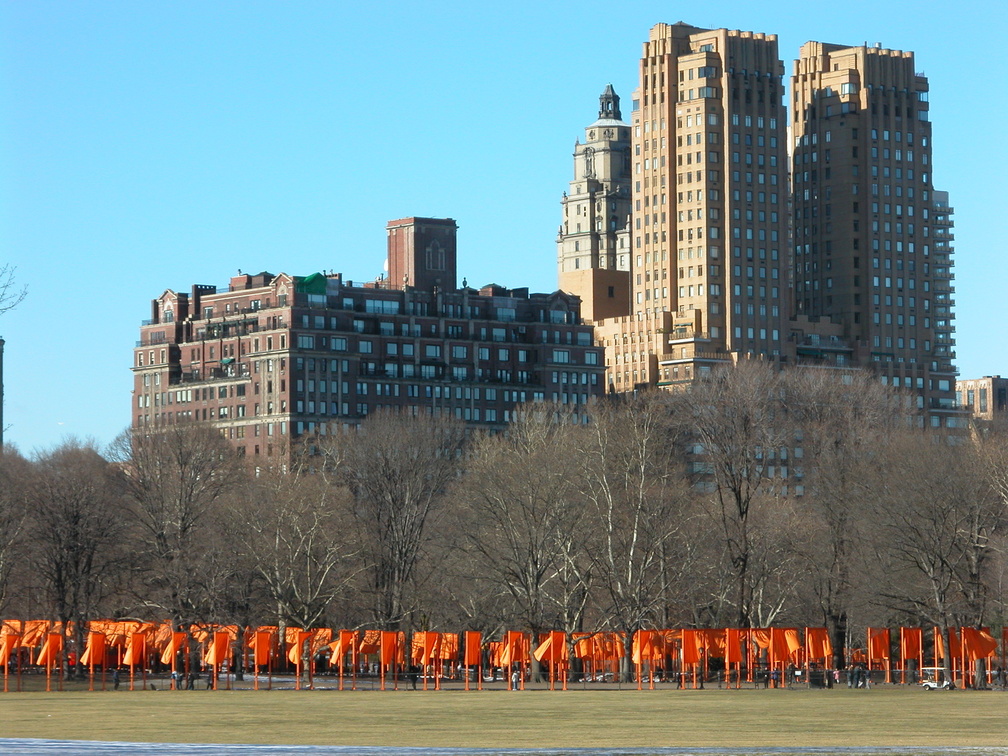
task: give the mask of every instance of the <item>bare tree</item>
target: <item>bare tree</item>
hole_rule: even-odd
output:
[[[470,514],[469,550],[475,557],[473,568],[508,597],[511,619],[536,634],[558,626],[569,632],[579,630],[588,596],[589,566],[581,544],[584,509],[577,497],[577,443],[575,426],[557,421],[551,409],[529,406],[503,435],[483,437],[471,454],[463,496],[468,501]]]
[[[9,599],[10,582],[15,566],[21,563],[25,547],[25,528],[28,510],[26,503],[28,488],[32,475],[30,463],[14,450],[0,447],[0,611],[4,610]]]
[[[173,425],[155,429],[132,429],[121,435],[114,445],[113,453],[123,467],[137,533],[139,567],[144,578],[139,597],[143,606],[167,614],[176,623],[205,620],[211,612],[209,585],[213,583],[217,565],[212,557],[216,546],[213,526],[224,527],[214,513],[223,505],[225,496],[241,487],[246,473],[235,452],[212,426],[194,423]]]
[[[270,472],[260,476],[252,486],[249,498],[234,507],[234,518],[243,525],[245,550],[275,609],[274,618],[282,624],[303,628],[323,627],[331,604],[347,587],[355,572],[355,557],[347,535],[350,531],[348,493],[344,488],[332,485],[324,470],[309,471],[310,458],[296,459],[289,473]]]
[[[121,480],[93,447],[69,442],[49,453],[41,456],[35,461],[36,471],[28,495],[31,513],[30,543],[33,572],[40,581],[54,616],[68,627],[74,622],[78,650],[82,649],[84,632],[87,620],[95,617],[102,601],[115,586],[116,572],[123,567],[121,536],[125,513]]]
[[[338,480],[349,488],[354,500],[353,514],[362,555],[370,580],[369,588],[373,598],[372,612],[374,621],[386,629],[400,629],[415,607],[411,597],[418,571],[418,565],[429,537],[428,523],[437,513],[447,487],[460,472],[460,459],[465,435],[462,423],[446,417],[408,416],[381,410],[359,426],[328,437],[328,443],[320,447],[326,456],[325,465],[338,472]]]
[[[770,474],[780,466],[780,452],[790,447],[793,437],[783,402],[784,388],[779,371],[772,365],[746,360],[734,366],[717,369],[696,384],[681,397],[684,415],[690,417],[697,444],[694,471],[697,485],[711,488],[715,515],[720,522],[734,586],[730,600],[735,608],[737,625],[749,628],[755,618],[754,602],[759,574],[754,571],[754,549],[759,541],[753,531],[755,509],[778,495],[780,480]]]
[[[16,268],[9,264],[5,264],[0,267],[0,315],[15,308],[27,295],[27,286],[17,286],[15,275]]]
[[[881,384],[877,378],[863,371],[806,370],[794,372],[787,377],[789,414],[797,433],[791,461],[792,478],[805,487],[797,515],[789,520],[792,527],[803,534],[799,544],[802,575],[818,607],[820,619],[832,634],[835,666],[842,666],[841,652],[848,643],[848,622],[859,584],[864,582],[865,547],[872,535],[864,530],[864,510],[872,505],[874,494],[869,485],[878,452],[902,426],[906,397]]]
[[[652,393],[596,407],[578,452],[582,462],[581,475],[582,493],[592,513],[588,524],[596,539],[591,550],[596,575],[605,597],[602,610],[615,629],[624,632],[625,644],[621,673],[625,681],[631,679],[633,634],[644,626],[667,621],[677,576],[687,568],[686,551],[678,542],[693,514],[690,507],[691,491],[683,472],[678,436],[670,415],[671,404],[662,394]]]
[[[948,628],[958,626],[980,627],[984,623],[988,607],[987,571],[993,556],[993,538],[1004,524],[1005,512],[982,465],[975,444],[964,438],[937,433],[909,432],[887,447],[876,485],[881,490],[880,505],[873,513],[873,523],[881,536],[879,561],[888,573],[878,596],[892,607],[912,613],[943,629],[948,649]]]

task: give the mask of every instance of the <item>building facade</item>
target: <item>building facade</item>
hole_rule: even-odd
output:
[[[749,357],[780,361],[787,317],[788,161],[782,75],[776,36],[723,29],[711,30],[682,24],[656,24],[644,45],[631,117],[632,209],[630,244],[631,302],[623,315],[596,323],[600,342],[605,345],[610,389],[623,392],[650,385],[672,386],[691,381],[715,365]]]
[[[987,421],[1004,420],[1008,417],[1008,379],[997,376],[985,376],[978,379],[965,379],[957,380],[956,386],[957,398],[958,403],[975,419]]]
[[[548,403],[561,420],[587,422],[587,405],[604,391],[602,350],[594,345],[592,327],[581,322],[579,298],[561,292],[537,294],[490,285],[479,290],[455,287],[455,224],[453,220],[410,218],[388,223],[389,279],[356,286],[338,274],[299,276],[264,274],[234,276],[227,287],[195,285],[189,294],[168,290],[152,302],[151,319],[143,323],[134,354],[133,427],[146,427],[193,420],[213,422],[242,454],[282,464],[296,440],[358,423],[375,411],[391,407],[410,414],[451,415],[477,428],[498,429],[511,420],[517,408],[529,402]]]
[[[751,357],[791,365],[872,369],[884,382],[915,394],[916,407],[935,425],[956,424],[952,266],[952,211],[946,193],[934,190],[927,79],[916,71],[912,52],[808,42],[794,65],[790,119],[784,98],[783,71],[774,34],[705,29],[680,23],[653,26],[643,50],[631,117],[631,302],[621,314],[596,321],[598,341],[605,346],[609,390],[627,391],[646,386],[675,386],[697,379],[714,365]]]
[[[951,272],[951,214],[947,194],[934,191],[932,177],[932,141],[927,78],[916,71],[913,53],[872,46],[849,47],[813,42],[803,45],[792,76],[793,192],[793,269],[796,312],[840,323],[856,364],[871,368],[889,383],[914,392],[933,424],[947,424],[956,417]]]

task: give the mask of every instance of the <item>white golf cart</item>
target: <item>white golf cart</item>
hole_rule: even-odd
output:
[[[921,675],[920,684],[923,689],[928,691],[939,690],[953,690],[955,686],[953,682],[945,678],[943,667],[924,667],[920,669]]]

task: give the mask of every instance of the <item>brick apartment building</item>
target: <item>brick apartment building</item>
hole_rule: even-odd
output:
[[[517,407],[528,402],[549,403],[558,415],[573,422],[586,422],[588,404],[604,392],[602,349],[593,344],[593,328],[581,322],[579,297],[559,292],[548,294],[491,285],[478,289],[456,286],[456,222],[450,219],[407,218],[387,224],[389,278],[357,286],[336,273],[299,276],[265,273],[235,275],[226,289],[196,284],[188,294],[168,290],[152,301],[151,319],[143,323],[134,354],[133,427],[143,427],[194,420],[213,422],[243,455],[282,463],[296,439],[356,424],[380,409],[393,408],[412,414],[453,415],[475,428],[498,429],[510,420]]]

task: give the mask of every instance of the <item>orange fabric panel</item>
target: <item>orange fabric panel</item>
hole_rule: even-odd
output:
[[[311,639],[312,633],[309,629],[308,631],[298,628],[287,628],[286,638],[291,639],[293,636],[293,640],[288,640],[288,647],[287,658],[293,664],[300,666],[303,660],[304,646],[305,642]],[[296,631],[291,634],[291,630]]]
[[[481,663],[481,633],[477,631],[465,631],[465,654],[464,663],[468,666],[479,666]]]
[[[564,661],[568,658],[566,639],[566,635],[561,631],[552,631],[545,634],[545,638],[534,651],[533,655],[536,660],[541,662],[554,663]]]
[[[809,660],[829,660],[832,656],[833,652],[831,639],[827,628],[806,628],[806,648]]]
[[[357,631],[347,630],[340,630],[339,635],[339,641],[341,645],[341,656],[351,654],[351,661],[356,658],[356,653],[358,641],[358,635]]]
[[[434,664],[441,656],[442,647],[444,642],[444,637],[442,633],[429,633],[424,645],[424,655],[426,664]]]
[[[704,648],[708,657],[720,658],[724,658],[726,654],[726,637],[723,629],[706,629],[701,631],[703,639]]]
[[[596,663],[603,663],[617,659],[623,655],[623,635],[614,633],[599,633],[594,637],[593,652]]]
[[[213,642],[214,656],[217,664],[222,664],[229,659],[231,644],[234,639],[231,633],[226,630],[214,632]]]
[[[566,635],[563,631],[551,631],[551,635],[553,639],[553,647],[554,661],[562,662],[566,662],[569,656],[569,652]]]
[[[308,648],[311,656],[318,655],[328,646],[332,639],[332,629],[319,628],[310,631],[310,640]]]
[[[684,629],[682,632],[682,647],[683,653],[682,664],[687,665],[698,664],[701,660],[702,639],[698,637],[698,631],[690,629]]]
[[[797,628],[783,628],[784,641],[787,647],[788,655],[792,661],[799,661],[801,652],[803,647]]]
[[[508,666],[512,664],[518,664],[527,663],[529,656],[528,641],[523,633],[516,631],[507,631],[503,640],[503,644],[501,650],[501,661],[500,666]]]
[[[13,635],[22,636],[24,631],[24,623],[20,620],[6,619],[0,622],[0,636]]]
[[[542,662],[543,658],[549,655],[552,644],[552,638],[547,634],[545,639],[534,650],[532,656],[538,661]]]
[[[134,632],[130,634],[127,642],[125,654],[123,658],[123,663],[128,666],[143,666],[145,661],[146,651],[146,635],[142,632]]]
[[[0,637],[0,665],[4,665],[8,664],[11,655],[14,649],[20,645],[21,636],[13,633],[6,633]]]
[[[890,632],[888,628],[873,628],[869,627],[867,630],[868,639],[868,654],[869,660],[888,660],[890,657]]]
[[[633,635],[632,646],[632,661],[634,664],[638,664],[642,663],[642,651],[641,647],[643,638],[642,635],[645,631],[638,631]]]
[[[399,654],[399,634],[394,631],[381,631],[380,662],[383,666],[392,666],[397,662]]]
[[[945,659],[947,655],[953,659],[960,658],[962,654],[962,647],[960,637],[955,627],[947,628],[949,644],[948,655],[946,652],[946,646],[944,633],[945,629],[937,626],[934,629],[934,635],[936,642],[937,654],[940,659]]]
[[[459,635],[456,633],[442,633],[441,636],[440,650],[438,658],[441,660],[455,660],[459,658]]]
[[[160,624],[155,626],[150,642],[154,648],[163,649],[170,643],[174,629],[170,621],[166,620]]]
[[[191,625],[189,631],[194,640],[199,644],[204,644],[211,638],[213,630],[213,626],[195,625]]]
[[[594,643],[590,633],[576,633],[572,635],[574,650],[575,657],[585,661],[593,657]]]
[[[769,649],[771,644],[771,629],[766,629],[753,628],[748,631],[750,640],[754,643],[761,649]]]
[[[34,648],[44,641],[46,635],[50,628],[50,622],[43,620],[30,620],[24,622],[21,645],[23,647]]]
[[[363,633],[358,649],[358,653],[363,654],[374,654],[379,652],[381,641],[381,631],[373,630],[368,630]]]
[[[170,636],[165,646],[160,658],[162,664],[171,665],[175,657],[180,650],[187,647],[187,641],[188,635],[183,631],[172,631]]]
[[[974,660],[993,656],[997,652],[998,642],[986,629],[979,629],[967,627],[961,629],[963,649],[968,659]]]
[[[256,666],[265,666],[269,664],[271,659],[274,642],[274,632],[258,629],[252,635],[253,664]]]
[[[960,633],[956,628],[949,628],[950,653],[955,658],[961,657],[962,653],[962,645]]]
[[[88,633],[86,647],[84,653],[81,657],[80,662],[83,666],[100,665],[105,665],[106,637],[104,633],[92,631]]]
[[[488,643],[489,659],[490,665],[496,667],[504,666],[501,661],[503,654],[503,642],[499,641],[492,641]]]
[[[505,667],[510,665],[514,660],[514,651],[512,645],[509,641],[510,631],[504,633],[504,637],[500,643],[499,652],[499,666]]]
[[[727,663],[741,663],[743,659],[741,642],[743,637],[743,631],[735,628],[727,628],[724,630],[725,636],[725,659]]]
[[[923,655],[923,636],[921,628],[916,628],[900,627],[900,658],[904,662],[910,659],[915,659],[920,660]]]
[[[790,653],[790,647],[785,632],[783,628],[770,628],[770,643],[768,651],[768,661],[772,664],[780,664],[789,661]]]
[[[338,666],[342,663],[345,652],[345,647],[341,641],[338,639],[335,641],[331,642],[328,646],[330,652],[329,661],[330,666]]]
[[[412,663],[420,665],[429,665],[435,657],[435,649],[439,647],[440,640],[439,635],[441,634],[428,631],[420,631],[413,634],[411,645],[411,659]]]
[[[56,633],[49,633],[45,635],[45,639],[36,660],[35,664],[51,667],[59,666],[60,655],[62,651],[64,638],[62,634]]]

